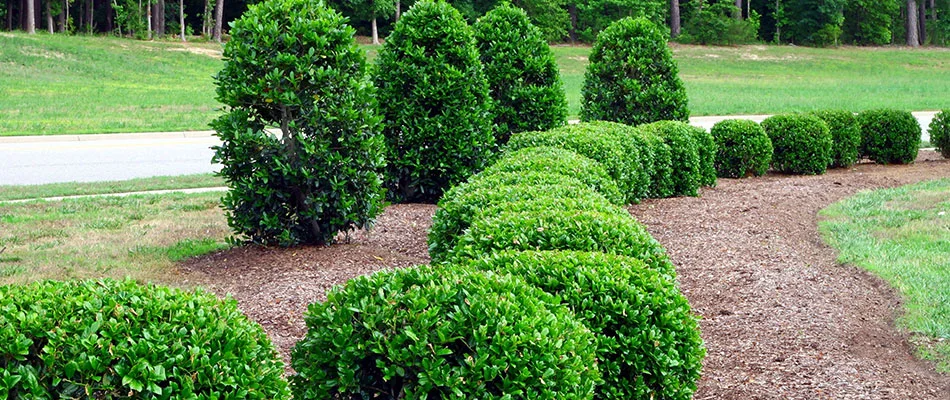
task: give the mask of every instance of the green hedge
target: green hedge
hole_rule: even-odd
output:
[[[823,110],[810,113],[816,116],[826,123],[832,136],[832,160],[829,166],[834,168],[849,167],[855,164],[858,160],[862,140],[860,127],[855,116],[852,112],[845,110]]]
[[[866,110],[858,115],[858,119],[862,133],[862,153],[875,162],[883,164],[906,164],[913,163],[916,159],[921,139],[921,128],[918,121],[910,112],[889,109]]]
[[[22,399],[83,398],[131,398],[154,399],[183,398],[289,399],[289,393],[282,364],[273,346],[260,326],[250,321],[238,310],[236,302],[230,299],[223,301],[203,292],[187,292],[155,286],[142,286],[130,280],[119,282],[106,280],[98,281],[45,282],[0,287],[0,398]]]
[[[718,151],[718,147],[714,138],[711,133],[704,129],[699,127],[691,126],[691,132],[698,144],[699,148],[700,176],[700,185],[708,187],[716,187],[718,174],[716,168],[716,158]]]
[[[515,275],[559,298],[596,335],[598,366],[603,374],[603,383],[596,388],[595,399],[690,399],[696,388],[705,352],[696,319],[691,313],[690,306],[673,281],[648,268],[640,261],[628,257],[598,253],[563,251],[498,252],[472,263],[476,268]]]
[[[661,121],[639,126],[639,129],[654,133],[664,139],[671,152],[671,158],[673,189],[673,196],[697,196],[701,181],[706,179],[702,176],[702,166],[700,160],[700,144],[693,129],[702,129],[693,127],[683,122],[673,121]]]
[[[291,379],[294,399],[363,398],[417,399],[436,398],[472,398],[591,399],[595,383],[600,379],[595,358],[595,340],[591,333],[551,296],[513,276],[456,268],[419,267],[359,277],[329,292],[326,302],[311,304],[305,316],[308,332],[292,351],[292,365],[297,373]]]
[[[772,142],[773,148],[772,167],[782,173],[816,175],[823,174],[832,162],[832,137],[826,124],[816,116],[805,114],[785,114],[770,117],[763,121],[761,125]]]
[[[671,149],[664,139],[654,132],[641,129],[636,129],[633,139],[636,144],[640,149],[641,162],[644,170],[647,171],[649,179],[648,190],[644,196],[648,198],[664,198],[673,196],[673,173]]]
[[[715,124],[711,130],[711,134],[715,140],[717,148],[716,161],[716,169],[719,177],[728,178],[742,178],[749,175],[760,176],[766,173],[772,160],[773,150],[771,140],[759,124],[750,120],[731,119],[721,121]]]
[[[930,141],[941,154],[945,158],[950,159],[950,108],[937,113],[929,126]]]
[[[507,152],[504,156],[482,172],[480,176],[504,172],[540,172],[571,176],[580,180],[615,204],[625,204],[625,197],[620,192],[615,181],[610,176],[602,164],[589,158],[580,155],[572,151],[553,147],[542,146],[524,148],[519,150]]]

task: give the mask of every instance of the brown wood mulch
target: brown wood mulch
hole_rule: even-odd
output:
[[[846,170],[832,170],[821,176],[772,175],[741,180],[721,179],[717,187],[703,190],[700,197],[650,200],[628,208],[666,248],[677,267],[679,285],[701,319],[700,326],[708,351],[696,399],[950,399],[950,376],[937,374],[930,363],[916,359],[907,335],[893,326],[901,308],[899,297],[886,283],[859,268],[835,263],[836,252],[823,243],[817,230],[818,210],[863,190],[897,186],[937,178],[950,177],[950,163],[932,151],[921,151],[916,165],[884,166],[865,163]],[[323,300],[326,290],[351,278],[387,268],[399,268],[427,262],[426,234],[436,207],[430,205],[409,204],[389,206],[371,231],[352,234],[348,243],[326,247],[307,247],[284,250],[244,247],[193,259],[180,266],[177,279],[185,285],[200,285],[220,295],[231,294],[243,311],[264,327],[287,360],[292,345],[306,333],[302,316],[308,303]]]

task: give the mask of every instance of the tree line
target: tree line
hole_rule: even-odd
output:
[[[714,44],[731,44],[763,42],[819,46],[844,44],[867,45],[905,44],[910,46],[929,45],[946,46],[950,41],[950,0],[447,0],[471,23],[504,1],[523,9],[549,42],[593,42],[597,34],[612,22],[628,16],[642,16],[665,26],[672,39],[687,43]],[[0,12],[5,29],[32,32],[38,29],[69,33],[108,33],[147,39],[153,36],[179,35],[183,38],[199,34],[219,41],[229,22],[239,17],[254,0],[7,0]],[[389,33],[401,14],[417,0],[326,0],[326,4],[342,13],[360,33],[371,37],[374,43]]]

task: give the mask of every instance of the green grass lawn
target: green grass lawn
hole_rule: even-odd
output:
[[[908,186],[862,193],[832,205],[821,212],[820,229],[826,240],[840,252],[839,261],[864,268],[881,277],[900,292],[904,299],[905,313],[898,319],[898,325],[912,332],[922,357],[936,361],[939,370],[950,374],[950,179],[942,179]]]
[[[150,42],[116,38],[12,33],[0,34],[0,135],[39,135],[114,132],[204,130],[217,113],[212,76],[221,68],[220,46],[213,43]],[[828,108],[843,108],[856,111],[883,106],[911,110],[933,110],[947,107],[947,95],[950,91],[950,49],[858,48],[820,49],[786,46],[708,47],[673,45],[687,90],[693,115],[767,114]],[[562,72],[572,118],[579,114],[581,94],[589,47],[560,45],[553,47]],[[364,45],[370,59],[376,58],[377,46]]]
[[[0,201],[68,196],[104,194],[130,192],[171,189],[179,189],[217,187],[225,185],[223,179],[212,174],[193,174],[195,175],[168,176],[132,179],[121,181],[111,181],[80,183],[58,183],[38,185],[0,185]]]

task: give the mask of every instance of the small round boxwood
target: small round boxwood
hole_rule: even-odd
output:
[[[711,128],[711,133],[716,142],[717,149],[716,160],[716,169],[719,177],[728,178],[742,178],[750,175],[757,176],[763,175],[767,172],[772,159],[773,149],[771,141],[759,124],[750,120],[731,119],[718,122]]]
[[[673,189],[673,195],[681,196],[697,196],[701,181],[703,180],[700,159],[699,142],[696,135],[693,131],[695,128],[683,122],[673,121],[661,121],[653,123],[642,125],[637,128],[656,134],[665,140],[671,151],[671,158]]]
[[[883,164],[906,164],[913,163],[916,159],[921,138],[921,128],[917,120],[910,112],[890,109],[878,109],[861,112],[858,117],[862,133],[862,153],[875,162]]]
[[[601,163],[580,155],[572,151],[553,147],[542,146],[526,148],[506,153],[503,157],[484,170],[482,174],[492,174],[500,172],[527,172],[534,171],[572,176],[581,180],[615,204],[624,204],[625,197],[621,195],[616,183],[609,175]]]
[[[845,110],[823,110],[810,113],[816,116],[822,120],[827,124],[832,137],[832,160],[828,167],[836,168],[849,167],[853,165],[858,161],[861,144],[861,130],[856,117],[852,112]]]
[[[771,140],[773,148],[772,167],[779,172],[794,174],[819,175],[824,173],[832,160],[832,138],[827,125],[822,120],[815,116],[806,114],[784,114],[770,117],[763,121],[761,125]]]
[[[559,298],[596,335],[598,365],[603,375],[603,383],[596,388],[595,399],[690,399],[695,391],[705,351],[696,320],[685,297],[680,293],[673,281],[648,268],[640,261],[627,257],[600,253],[565,251],[499,252],[471,263],[476,268],[512,274],[523,278],[529,283]]]
[[[642,129],[636,129],[634,140],[640,148],[641,160],[644,170],[647,171],[649,178],[649,189],[644,197],[651,198],[665,198],[673,195],[673,177],[671,149],[663,138],[656,134]]]
[[[470,191],[514,185],[538,186],[559,185],[586,189],[596,192],[596,187],[592,187],[588,184],[573,176],[536,171],[521,172],[517,171],[510,172],[497,172],[489,174],[480,173],[471,177],[468,181],[453,187],[443,195],[443,200],[460,196]]]
[[[551,296],[513,276],[453,267],[419,267],[364,276],[349,281],[344,287],[331,290],[325,302],[310,305],[305,316],[308,333],[293,349],[292,364],[297,374],[290,378],[295,399],[503,399],[520,398],[543,399],[590,399],[599,376],[595,359],[595,340],[591,333]]]
[[[675,270],[662,247],[639,222],[627,215],[590,211],[568,210],[550,210],[543,212],[532,211],[520,212],[502,212],[473,220],[468,230],[457,240],[457,244],[448,259],[455,262],[479,258],[499,251],[510,250],[568,250],[598,252],[628,256],[641,260],[646,264],[666,276],[675,277]]]
[[[941,154],[945,158],[950,159],[950,109],[946,110],[943,110],[937,113],[929,126],[930,141]]]
[[[702,128],[694,126],[690,126],[690,131],[693,135],[698,145],[700,169],[700,186],[715,187],[717,184],[717,173],[715,164],[718,147],[711,133]]]
[[[143,399],[202,398],[289,399],[289,390],[283,375],[284,369],[273,346],[260,326],[248,320],[238,309],[235,300],[221,301],[212,295],[198,291],[188,292],[127,281],[96,281],[45,282],[0,287],[0,398],[21,399],[84,398],[139,398]]]

